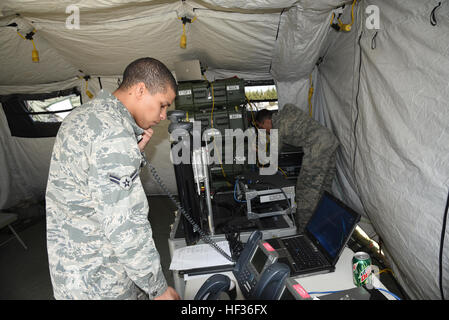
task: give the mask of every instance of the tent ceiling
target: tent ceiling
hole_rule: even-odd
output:
[[[82,74],[79,69],[86,75],[109,76],[121,75],[127,64],[134,59],[143,56],[152,56],[164,62],[173,71],[175,61],[198,59],[211,70],[226,70],[226,75],[242,74],[255,79],[264,79],[271,78],[270,73],[281,13],[294,5],[315,10],[328,10],[345,2],[340,0],[302,1],[285,0],[281,1],[266,0],[250,1],[233,0],[163,1],[159,0],[151,1],[137,0],[130,2],[120,0],[98,1],[89,0],[77,1],[59,1],[5,0],[0,5],[0,38],[4,44],[0,49],[1,56],[0,67],[3,71],[0,75],[0,85],[17,86],[50,83],[70,79]],[[23,35],[35,28],[34,40],[40,56],[40,63],[31,62],[32,43],[20,38],[15,27],[6,27],[12,22],[16,22]],[[76,5],[80,10],[80,29],[68,29],[65,22],[71,13],[65,13],[68,5]],[[182,32],[181,16],[198,17],[193,23],[186,25],[187,49],[180,49],[179,43]]]
[[[11,14],[20,13],[24,15],[37,15],[59,14],[65,11],[67,6],[71,5],[75,5],[79,7],[81,11],[109,12],[125,8],[133,8],[153,6],[184,2],[195,7],[206,7],[212,9],[221,10],[232,9],[257,11],[266,10],[272,10],[286,8],[298,3],[308,6],[312,3],[330,3],[332,6],[337,0],[324,0],[319,1],[307,0],[249,0],[188,0],[184,1],[178,0],[135,0],[131,1],[121,0],[103,0],[99,1],[93,0],[43,0],[39,1],[31,0],[3,0],[0,6],[0,15],[6,16]]]

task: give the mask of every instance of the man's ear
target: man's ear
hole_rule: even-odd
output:
[[[134,93],[137,99],[139,99],[139,100],[143,98],[145,94],[146,87],[144,83],[143,82],[139,82],[135,85],[134,89]]]

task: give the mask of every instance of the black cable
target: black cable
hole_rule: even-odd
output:
[[[373,51],[376,47],[376,42],[375,40],[377,36],[378,32],[376,31],[371,41],[371,48]]]
[[[436,16],[435,15],[436,11],[441,5],[441,0],[436,7],[435,6],[431,12],[430,18],[430,22],[432,26],[436,26],[437,24]]]
[[[442,300],[445,300],[443,286],[443,265],[442,261],[443,257],[444,241],[446,229],[447,219],[449,204],[449,191],[446,203],[445,212],[443,218],[443,222],[441,236],[440,244],[439,263],[439,282],[441,297]]]
[[[240,235],[240,231],[236,228],[232,226],[227,226],[223,228],[224,234],[225,232],[225,237],[229,244],[232,255],[232,257],[237,261],[239,257],[244,248],[244,245],[241,240]]]
[[[155,168],[147,161],[146,162],[154,179],[161,189],[166,193],[171,201],[175,204],[178,209],[184,216],[187,220],[194,228],[200,235],[203,241],[211,246],[216,250],[223,256],[228,260],[234,263],[235,262],[232,257],[231,257],[221,248],[215,243],[215,241],[200,228],[189,214],[185,210],[168,189],[158,174]]]
[[[278,23],[276,35],[275,40],[275,42],[278,38],[280,27],[282,15],[284,13],[285,9],[286,8],[283,8],[280,14]]]
[[[279,18],[276,34],[275,41],[277,41],[279,34],[281,21],[282,15],[284,12],[286,8],[283,8],[279,16]],[[270,62],[269,71],[270,73],[272,66],[272,60]]]
[[[359,56],[358,77],[358,82],[356,96],[356,117],[354,121],[354,127],[353,131],[354,141],[354,148],[352,165],[352,169],[355,174],[355,162],[357,150],[357,135],[356,130],[358,122],[359,116],[359,100],[358,102],[360,91],[361,70],[362,62],[362,49],[360,44],[361,38],[363,34],[363,30],[360,34],[358,41],[359,49]]]

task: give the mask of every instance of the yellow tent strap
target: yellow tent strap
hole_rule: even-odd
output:
[[[26,38],[17,31],[17,33],[22,39],[26,40]]]
[[[182,48],[186,48],[186,43],[187,43],[185,31],[185,25],[183,22],[182,26],[183,30],[180,40],[180,47]]]
[[[39,62],[39,54],[37,50],[33,39],[32,36],[33,35],[36,33],[36,29],[32,29],[34,30],[30,33],[32,34],[30,38],[29,39],[27,34],[27,38],[25,37],[17,31],[17,33],[22,39],[26,40],[30,40],[33,46],[32,55],[32,61],[35,62]]]
[[[339,19],[338,19],[341,30],[346,31],[346,32],[350,31],[352,26],[354,22],[354,7],[357,0],[354,0],[351,7],[351,23],[347,24],[343,24],[341,20]]]
[[[257,107],[256,109],[246,94],[245,97],[247,101],[250,106],[251,118],[252,123],[257,130],[258,128],[258,127],[255,121],[255,118],[253,109],[255,108],[257,112]]]
[[[211,127],[214,128],[213,114],[215,105],[214,94],[213,84],[210,82],[208,80],[205,75],[203,75],[204,79],[210,84],[211,88],[212,102],[211,117],[210,119],[211,123]],[[217,151],[218,158],[219,156],[219,161],[221,169],[222,174],[225,179],[227,176],[224,170],[223,163],[222,164],[221,154],[218,152]],[[214,152],[216,152],[217,150],[215,139],[215,137],[213,138],[214,148]],[[226,183],[228,186],[232,186],[231,185],[227,180]]]
[[[354,0],[351,7],[351,21],[349,24],[345,24],[339,19],[341,18],[337,18],[338,23],[338,27],[339,25],[341,31],[349,32],[354,22],[354,7],[357,0]],[[335,13],[333,12],[331,17],[330,24],[332,26],[333,21],[335,17]]]
[[[283,170],[279,167],[278,166],[278,170],[281,171],[282,174],[286,177],[288,177],[286,173],[283,171],[285,170]]]
[[[34,50],[36,50],[36,47],[33,39],[31,39],[31,40]]]
[[[91,99],[95,96],[88,90],[88,79],[85,79],[86,83],[86,90],[85,92],[87,96]]]
[[[86,87],[85,92],[87,96],[91,99],[95,96],[88,90],[88,81],[90,78],[90,76],[78,76],[79,79],[84,79],[85,81]]]
[[[211,116],[210,120],[211,122],[211,127],[214,128],[213,119],[214,104],[214,93],[213,84],[209,82],[206,76],[207,75],[203,75],[204,79],[210,84],[211,88],[212,102]]]
[[[388,268],[386,268],[379,271],[380,272],[375,273],[375,275],[379,275],[385,272],[389,272],[393,274],[394,276],[394,271],[393,273],[392,269]]]
[[[314,90],[313,85],[312,78],[312,74],[310,74],[309,79],[310,85],[308,94],[308,98],[309,112],[310,117],[312,117],[312,98]]]
[[[354,0],[352,4],[351,11],[351,23],[348,25],[352,26],[354,22],[354,6],[357,1],[358,0]]]
[[[184,49],[185,49],[187,44],[186,31],[185,26],[187,22],[192,23],[196,20],[197,17],[192,18],[194,19],[189,19],[186,17],[178,17],[178,19],[182,21],[182,26],[183,30],[180,41],[180,47]]]

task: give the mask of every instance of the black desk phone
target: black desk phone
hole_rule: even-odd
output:
[[[241,291],[244,297],[249,300],[274,300],[278,298],[280,290],[283,288],[285,279],[290,276],[290,270],[288,266],[277,262],[278,255],[274,249],[267,243],[262,240],[262,231],[254,231],[250,236],[233,269],[233,274],[237,281]],[[202,286],[195,297],[196,300],[200,300],[207,299],[211,300],[219,297],[218,291],[229,291],[230,281],[229,277],[217,274],[210,277]]]

